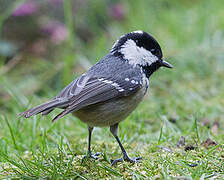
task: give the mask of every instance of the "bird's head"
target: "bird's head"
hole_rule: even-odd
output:
[[[161,48],[157,41],[150,35],[148,33],[141,31],[135,31],[121,36],[113,46],[111,50],[111,53],[115,56],[119,57],[125,60],[130,64],[134,66],[138,66],[142,67],[148,77],[154,72],[158,69],[163,66],[163,67],[172,68],[173,66],[164,60],[163,61],[163,56]]]

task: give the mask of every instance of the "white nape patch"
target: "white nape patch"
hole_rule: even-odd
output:
[[[143,34],[143,31],[141,30],[137,30],[130,33],[134,33]]]
[[[129,64],[136,66],[137,64],[140,65],[144,66],[147,65],[149,66],[150,65],[158,60],[158,58],[149,51],[142,47],[137,46],[133,39],[129,39],[122,45],[120,50],[119,52],[123,54],[124,58],[128,60]]]

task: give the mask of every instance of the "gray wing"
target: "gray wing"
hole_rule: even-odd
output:
[[[142,82],[135,80],[136,81],[130,80],[128,81],[120,77],[124,76],[107,77],[103,77],[98,75],[97,76],[93,75],[84,75],[73,81],[66,87],[52,100],[38,106],[30,109],[24,112],[20,113],[20,116],[24,116],[26,118],[41,113],[45,115],[49,113],[56,108],[60,108],[65,109],[52,120],[54,121],[62,117],[67,114],[78,110],[86,106],[97,103],[106,101],[113,98],[117,98],[130,95],[137,91],[141,86]],[[131,78],[140,80],[140,77],[133,77]]]
[[[78,110],[86,106],[97,103],[106,101],[113,98],[119,98],[117,97],[127,96],[132,94],[142,87],[141,82],[134,81],[122,79],[115,79],[112,77],[90,77],[87,75],[83,75],[77,80],[68,85],[56,98],[66,102],[64,106],[64,111],[57,115],[53,120],[54,121],[62,117],[67,114]]]

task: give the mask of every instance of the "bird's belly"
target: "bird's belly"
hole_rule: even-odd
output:
[[[86,123],[91,127],[100,126],[110,126],[115,124],[118,123],[126,118],[137,106],[141,101],[147,89],[144,87],[132,95],[127,97],[118,98],[111,100],[91,105],[90,105],[79,110],[73,113],[76,117],[77,117],[82,121]]]

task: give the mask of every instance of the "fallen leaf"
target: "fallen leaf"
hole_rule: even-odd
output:
[[[209,138],[206,139],[206,140],[201,143],[201,146],[205,147],[207,150],[209,147],[210,146],[214,146],[219,145],[217,143]]]

